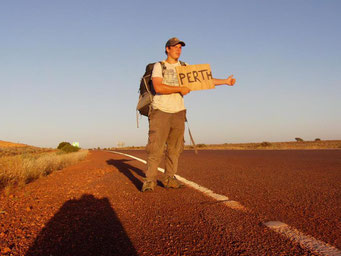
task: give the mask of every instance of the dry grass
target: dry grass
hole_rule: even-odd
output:
[[[58,150],[54,149],[48,148],[43,148],[31,146],[30,145],[14,143],[0,140],[0,157],[20,155],[36,154],[40,154],[48,152],[55,152]]]
[[[197,144],[197,149],[202,150],[214,149],[221,150],[280,150],[313,149],[341,149],[341,140],[328,140],[322,141],[314,141],[292,142],[272,142],[250,143],[236,143],[214,144]],[[139,147],[109,148],[109,150],[143,150],[146,148],[140,145]],[[187,145],[184,148],[188,150],[193,149],[193,146]]]
[[[20,155],[35,154],[39,154],[43,153],[56,151],[55,149],[41,148],[29,146],[24,146],[26,147],[0,147],[0,157]]]
[[[59,170],[65,167],[76,163],[79,161],[84,159],[89,152],[86,150],[82,150],[74,153],[64,154],[60,154],[59,152],[55,152],[43,153],[37,154],[37,152],[31,153],[19,154],[7,156],[0,157],[0,189],[7,187],[22,185],[26,184],[42,176],[45,176],[49,174],[54,171]]]
[[[199,149],[214,149],[237,150],[290,150],[323,149],[341,149],[341,140],[327,140],[325,141],[314,141],[292,142],[272,142],[250,143],[245,143],[231,144],[227,143],[223,144],[212,144],[208,145],[204,144],[198,144],[197,147]],[[192,149],[192,146],[186,146],[185,149]]]
[[[26,147],[29,145],[24,144],[9,142],[0,140],[0,146],[1,148],[14,147]]]

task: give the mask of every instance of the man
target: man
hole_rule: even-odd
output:
[[[153,191],[156,185],[156,181],[157,169],[163,155],[164,150],[166,145],[165,164],[165,173],[164,177],[161,181],[164,187],[169,188],[179,188],[183,185],[174,177],[177,171],[179,157],[184,147],[184,134],[186,115],[186,110],[183,97],[190,92],[189,88],[179,86],[175,67],[182,65],[179,61],[182,49],[185,43],[174,36],[166,42],[165,51],[167,58],[162,65],[158,62],[154,66],[152,77],[153,86],[156,93],[153,99],[152,106],[152,110],[149,116],[149,137],[146,149],[148,154],[147,165],[146,178],[143,184],[142,191]],[[235,81],[232,75],[225,79],[213,79],[214,85],[222,85],[224,84],[232,86]]]

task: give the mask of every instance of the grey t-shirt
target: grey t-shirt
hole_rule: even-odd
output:
[[[156,94],[153,99],[152,107],[155,109],[158,109],[164,112],[171,113],[175,113],[186,109],[184,105],[184,101],[183,96],[179,93],[174,93],[170,94]],[[180,62],[173,64],[168,63],[164,61],[166,69],[163,76],[162,75],[162,69],[161,65],[158,61],[154,66],[153,70],[152,77],[160,77],[164,79],[162,83],[171,86],[179,86],[179,84],[175,67],[181,65]]]

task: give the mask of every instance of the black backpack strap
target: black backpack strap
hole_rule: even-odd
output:
[[[186,66],[186,63],[181,61],[180,62],[181,66]]]
[[[160,61],[159,63],[161,64],[162,72],[162,77],[164,77],[165,71],[166,70],[166,66],[164,61]]]
[[[164,77],[165,72],[166,68],[165,61],[159,61],[160,65],[161,63],[162,73],[162,77]],[[181,66],[186,66],[186,63],[182,61],[179,61]]]

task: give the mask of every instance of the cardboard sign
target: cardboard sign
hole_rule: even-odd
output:
[[[214,89],[215,87],[213,80],[211,69],[209,64],[199,64],[197,65],[177,66],[176,68],[178,77],[179,85],[187,87],[192,90],[197,90]]]

